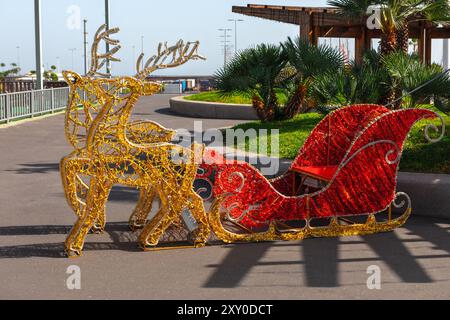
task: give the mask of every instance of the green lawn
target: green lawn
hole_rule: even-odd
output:
[[[250,98],[236,94],[236,95],[229,96],[229,95],[225,96],[221,95],[216,91],[213,91],[209,92],[204,92],[184,97],[187,100],[193,101],[212,102],[228,103],[235,104],[251,104],[252,102]]]
[[[217,91],[212,91],[210,92],[204,92],[188,96],[187,95],[184,99],[192,101],[213,102],[225,103],[236,104],[252,104],[251,98],[240,94],[226,95],[221,94]],[[280,104],[284,104],[287,98],[281,93],[277,94]]]
[[[400,171],[413,172],[440,173],[450,174],[450,116],[446,116],[442,114],[446,122],[446,135],[441,142],[433,144],[428,144],[424,136],[424,127],[430,121],[421,121],[414,126],[407,141],[401,163]],[[304,143],[310,132],[315,126],[324,116],[317,113],[310,113],[298,115],[293,119],[286,121],[278,121],[266,123],[257,122],[251,122],[236,126],[234,129],[248,129],[253,128],[257,130],[262,129],[279,129],[279,141],[280,145],[279,155],[281,158],[294,159],[298,151]],[[248,148],[249,142],[248,140],[245,146],[236,146],[242,149]],[[439,124],[439,120],[434,123]]]

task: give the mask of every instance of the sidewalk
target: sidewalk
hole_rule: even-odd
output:
[[[0,129],[0,278],[0,298],[64,299],[89,298],[96,299],[113,298],[136,299],[150,298],[171,299],[251,299],[366,298],[377,299],[400,298],[420,298],[437,299],[450,298],[450,221],[413,216],[405,226],[391,233],[360,237],[324,239],[309,239],[302,242],[223,245],[197,249],[143,252],[136,246],[137,234],[129,231],[126,222],[137,200],[137,191],[120,187],[114,187],[108,206],[108,225],[104,235],[88,235],[84,255],[78,259],[62,258],[63,242],[75,218],[65,201],[59,175],[59,159],[71,151],[64,138],[62,114],[52,117],[25,123],[12,127]],[[162,95],[142,99],[135,111],[135,117],[155,120],[170,128],[192,128],[194,119],[174,116],[168,110],[168,96]],[[76,265],[81,268],[81,290],[68,290],[66,286],[67,266]],[[381,270],[382,290],[367,290],[367,267],[377,265]],[[208,120],[203,123],[205,129],[231,126],[239,122],[235,120]]]

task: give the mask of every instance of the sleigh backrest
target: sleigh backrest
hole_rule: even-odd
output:
[[[383,114],[389,112],[388,108],[378,105],[372,105],[366,104],[364,105],[355,105],[341,108],[327,115],[316,127],[311,133],[293,163],[293,166],[336,166],[340,164],[354,140],[365,127],[369,125],[371,121]]]
[[[424,119],[436,119],[438,115],[434,112],[426,109],[403,109],[390,112],[380,116],[369,126],[357,136],[350,149],[347,154],[346,159],[352,156],[361,148],[371,143],[382,140],[386,140],[395,143],[399,150],[402,150],[408,134],[415,123]]]
[[[327,188],[314,197],[314,207],[310,215],[315,217],[324,216],[331,213],[339,215],[352,215],[378,212],[384,210],[396,197],[396,179],[404,144],[408,134],[415,123],[420,120],[438,118],[437,114],[429,110],[423,109],[404,109],[389,112],[380,116],[356,137],[339,167],[334,177]],[[425,127],[426,138],[431,142],[437,142],[442,138],[445,132],[445,127],[442,127],[441,136],[437,139],[428,138],[428,131],[433,125]]]

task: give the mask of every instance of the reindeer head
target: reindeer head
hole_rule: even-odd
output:
[[[121,61],[113,56],[120,50],[119,41],[111,39],[110,35],[120,32],[118,28],[106,30],[106,25],[102,25],[96,32],[91,49],[91,63],[89,71],[86,76],[82,76],[73,71],[63,71],[63,75],[70,88],[69,102],[66,110],[65,131],[67,139],[76,151],[83,151],[86,147],[86,139],[89,128],[108,98],[104,91],[105,83],[106,79],[99,78],[95,78],[96,76],[105,77],[107,75],[99,71],[105,64],[108,60],[113,61]],[[99,44],[103,41],[116,47],[104,54],[98,54]]]
[[[182,65],[191,60],[206,60],[204,57],[198,54],[199,41],[186,43],[182,40],[179,40],[174,46],[168,47],[167,42],[159,44],[156,54],[149,58],[146,62],[143,69],[141,68],[144,56],[143,52],[137,60],[136,67],[137,73],[135,77],[144,82],[143,95],[151,95],[157,92],[161,89],[161,85],[154,82],[150,82],[144,81],[148,76],[157,70],[177,67]]]
[[[68,140],[77,151],[83,151],[86,147],[86,136],[93,122],[108,100],[114,99],[115,105],[111,112],[115,112],[122,107],[117,101],[126,102],[131,95],[124,94],[128,91],[134,92],[134,99],[140,95],[148,96],[160,91],[162,85],[155,82],[145,81],[146,77],[157,70],[176,67],[184,64],[190,60],[206,59],[197,54],[199,42],[189,42],[185,43],[181,40],[171,47],[167,47],[167,43],[159,43],[157,54],[147,60],[145,67],[141,70],[144,54],[140,55],[136,65],[137,73],[135,79],[124,77],[113,79],[108,79],[110,75],[100,72],[101,68],[109,61],[120,62],[119,58],[113,57],[121,48],[119,40],[111,39],[110,36],[119,32],[119,28],[106,29],[106,25],[102,25],[95,34],[91,50],[91,63],[89,71],[86,76],[82,76],[72,71],[64,71],[63,75],[71,90],[68,106],[66,112],[66,135]],[[114,46],[111,50],[103,54],[98,52],[102,41]],[[134,84],[131,89],[120,85],[120,90],[115,90],[118,83]]]

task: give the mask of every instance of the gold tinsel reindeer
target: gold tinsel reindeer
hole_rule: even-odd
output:
[[[118,28],[106,30],[106,26],[102,26],[96,33],[92,47],[92,61],[89,73],[84,78],[71,70],[63,73],[71,89],[66,115],[65,126],[66,137],[75,150],[61,160],[61,173],[65,194],[69,204],[76,214],[78,218],[65,243],[66,253],[70,256],[81,254],[85,237],[89,230],[100,232],[104,230],[106,220],[105,215],[106,202],[113,185],[119,184],[140,189],[140,196],[136,207],[130,218],[130,227],[134,229],[143,228],[139,243],[144,248],[156,246],[162,234],[173,223],[179,220],[179,214],[187,208],[199,224],[193,244],[199,246],[204,245],[210,233],[202,200],[193,190],[192,185],[196,175],[198,162],[202,156],[203,147],[195,144],[189,149],[169,143],[176,133],[152,121],[130,121],[132,110],[140,96],[153,94],[161,90],[161,84],[146,81],[147,76],[158,69],[173,68],[195,59],[205,59],[197,54],[199,42],[180,42],[169,48],[166,43],[159,45],[157,54],[148,59],[142,70],[143,53],[137,61],[137,75],[133,77],[107,78],[99,71],[107,61],[121,61],[113,56],[120,50],[119,42],[109,37],[118,32]],[[155,196],[159,197],[161,205],[157,215],[145,224]],[[104,54],[98,54],[98,47],[102,40],[116,47]]]

